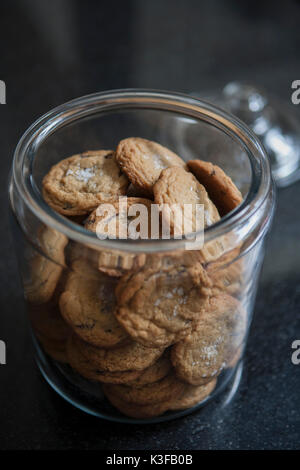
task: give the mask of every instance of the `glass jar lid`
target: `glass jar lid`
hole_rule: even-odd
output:
[[[225,110],[235,115],[247,124],[255,133],[259,138],[264,146],[270,160],[273,176],[278,187],[283,187],[287,186],[300,179],[300,121],[297,117],[295,112],[284,102],[270,95],[262,89],[253,85],[236,82],[230,82],[225,86],[221,92],[201,93],[201,98],[205,97]]]

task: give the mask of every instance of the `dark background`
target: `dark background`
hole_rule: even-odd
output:
[[[81,95],[106,89],[130,87],[155,88],[187,92],[219,88],[231,80],[246,80],[263,86],[286,101],[290,101],[292,80],[300,79],[300,3],[292,0],[283,2],[266,1],[130,0],[116,1],[42,0],[0,1],[0,78],[7,84],[7,104],[0,106],[0,202],[1,206],[0,243],[0,294],[1,298],[0,337],[7,345],[7,365],[0,365],[0,449],[300,449],[300,411],[299,406],[300,368],[291,363],[291,341],[300,338],[300,248],[299,231],[300,183],[279,191],[277,212],[269,240],[246,357],[242,382],[233,402],[224,407],[224,398],[209,405],[203,410],[183,419],[158,425],[132,426],[109,423],[83,414],[66,403],[52,391],[40,376],[35,365],[22,300],[22,293],[9,226],[6,191],[14,147],[27,126],[41,114],[60,103]]]

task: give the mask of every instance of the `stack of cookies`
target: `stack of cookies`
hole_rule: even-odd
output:
[[[65,236],[47,227],[42,227],[38,235],[40,247],[30,263],[30,274],[25,286],[32,326],[44,350],[55,360],[66,363],[85,379],[102,384],[102,390],[112,405],[126,415],[137,418],[148,418],[160,415],[167,411],[190,408],[208,397],[216,387],[218,376],[225,367],[234,367],[240,356],[246,328],[246,314],[239,300],[243,277],[243,266],[239,256],[239,248],[228,249],[232,244],[229,239],[217,240],[199,250],[146,253],[104,249],[94,250],[67,240]],[[114,215],[115,226],[124,228],[123,215],[118,209],[119,197],[127,196],[127,213],[126,224],[137,216],[129,215],[130,207],[137,203],[149,210],[153,204],[165,205],[202,204],[204,208],[204,227],[212,225],[242,202],[242,196],[230,178],[218,167],[202,160],[186,162],[170,150],[157,143],[140,138],[127,138],[120,142],[115,150],[90,151],[64,159],[51,168],[43,181],[43,197],[52,209],[98,235],[104,216],[98,209],[101,204],[108,203],[116,208]],[[161,213],[160,224],[167,220],[173,234],[175,222],[166,211]],[[147,225],[150,234],[152,218]]]

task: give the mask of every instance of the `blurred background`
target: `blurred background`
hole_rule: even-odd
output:
[[[235,402],[216,418],[211,406],[197,414],[175,423],[149,427],[144,431],[132,427],[128,430],[105,423],[105,436],[99,437],[99,429],[103,424],[82,414],[65,403],[48,388],[34,367],[29,335],[23,310],[22,295],[11,239],[7,211],[7,184],[14,148],[25,129],[39,116],[57,105],[84,94],[116,88],[137,87],[162,89],[184,92],[202,92],[206,90],[221,90],[225,84],[233,80],[241,80],[261,86],[287,103],[291,102],[291,82],[300,78],[300,2],[295,0],[280,2],[269,0],[209,0],[109,0],[2,0],[0,4],[0,79],[5,81],[7,89],[7,104],[0,107],[0,207],[2,218],[0,229],[0,298],[1,302],[0,338],[7,342],[7,365],[0,368],[0,448],[173,448],[299,448],[300,434],[299,397],[300,373],[290,362],[290,344],[300,333],[300,273],[299,217],[300,195],[299,183],[280,191],[276,218],[268,248],[247,355],[247,362],[242,384]],[[292,106],[300,119],[300,106]]]

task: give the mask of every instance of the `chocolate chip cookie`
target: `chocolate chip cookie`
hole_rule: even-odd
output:
[[[122,341],[126,339],[127,335],[125,331],[115,318],[114,313],[116,302],[114,291],[116,284],[115,280],[96,270],[84,260],[75,260],[72,266],[73,271],[69,273],[66,283],[65,289],[59,300],[59,305],[61,313],[65,320],[79,336],[87,342],[96,346],[100,346],[106,348],[110,348],[115,346]]]
[[[204,186],[199,183],[193,174],[180,167],[171,167],[162,171],[159,178],[153,188],[154,198],[155,204],[164,204],[162,211],[162,216],[170,227],[172,234],[177,231],[182,234],[190,233],[213,224],[219,221],[220,217],[217,209],[209,198]],[[189,224],[189,231],[183,224],[181,218],[177,219],[168,211],[169,207],[177,205],[184,215],[186,224]],[[204,205],[204,227],[197,227],[196,220],[196,214],[195,210],[198,204]],[[194,212],[188,213],[185,210],[187,204],[190,204]]]
[[[126,402],[137,405],[147,405],[163,402],[170,401],[176,397],[180,396],[183,392],[185,387],[185,384],[177,379],[174,373],[167,374],[167,376],[160,380],[152,383],[135,387],[128,385],[106,385],[105,388],[107,394],[112,394],[119,397]]]
[[[198,180],[206,189],[210,198],[214,203],[218,209],[221,216],[225,215],[236,207],[242,202],[243,198],[240,192],[229,176],[218,166],[202,160],[192,160],[188,162],[188,167],[197,178]]]
[[[170,166],[177,166],[185,168],[186,164],[180,157],[165,147],[155,142],[140,138],[132,137],[120,141],[116,150],[116,159],[121,168],[126,174],[133,185],[138,188],[149,197],[153,196],[153,186],[159,177],[162,170]]]
[[[121,172],[114,155],[113,151],[103,150],[97,151],[88,151],[65,159],[53,166],[47,175],[43,178],[43,195],[46,202],[57,212],[64,215],[71,216],[88,214],[101,203],[125,194],[129,183],[127,177]]]
[[[80,345],[80,350],[87,360],[96,365],[98,369],[104,372],[117,372],[138,371],[142,371],[153,364],[164,352],[164,348],[148,348],[140,344],[129,339],[129,340],[111,349],[98,348],[90,344],[84,342],[78,338]]]
[[[68,361],[71,367],[78,373],[85,378],[89,380],[104,383],[121,384],[131,382],[139,377],[143,372],[143,370],[110,371],[105,371],[100,369],[97,364],[89,360],[83,353],[85,345],[75,334],[71,335],[67,344],[67,351]]]
[[[176,386],[177,397],[174,395],[165,394],[168,398],[162,401],[156,400],[153,395],[152,401],[148,396],[149,403],[145,404],[139,404],[133,401],[127,401],[128,393],[119,390],[115,391],[114,386],[104,385],[103,390],[106,396],[113,406],[126,415],[138,419],[148,419],[159,416],[170,410],[180,410],[190,408],[201,402],[211,394],[216,385],[216,380],[214,379],[208,384],[200,386],[195,386],[184,384],[177,380],[173,379]],[[144,401],[145,391],[138,391],[142,397],[142,401]],[[158,382],[153,389],[156,390],[160,382]],[[148,392],[151,390],[148,387]],[[164,392],[160,395],[163,396]]]
[[[213,293],[223,292],[233,296],[237,296],[241,293],[244,275],[244,261],[242,258],[238,258],[240,251],[240,246],[234,249],[229,251],[219,258],[208,264],[206,268],[209,276],[213,284]]]
[[[169,355],[168,349],[159,359],[150,366],[142,371],[142,373],[135,379],[129,382],[128,385],[137,387],[156,382],[167,376],[171,371],[172,366]]]
[[[146,405],[137,405],[132,403],[128,403],[119,396],[112,393],[110,389],[108,390],[106,389],[106,385],[103,386],[103,391],[110,403],[118,410],[123,414],[130,417],[137,419],[149,419],[164,414],[168,409],[168,402],[163,402],[153,403]]]
[[[196,405],[201,402],[205,399],[212,393],[215,388],[217,381],[215,378],[205,385],[195,386],[186,384],[183,392],[178,398],[171,401],[168,408],[170,410],[178,410],[190,408]]]
[[[194,331],[188,336],[173,346],[171,352],[171,360],[177,375],[180,379],[192,385],[204,385],[209,382],[218,375],[226,365],[228,355],[228,351],[231,346],[232,337],[235,333],[240,313],[240,303],[235,299],[225,294],[221,294],[209,299],[209,306],[205,312],[203,312]]]
[[[104,234],[108,238],[118,238],[134,239],[139,238],[146,239],[151,237],[151,207],[152,203],[149,199],[132,197],[125,197],[115,201],[108,201],[111,207],[111,211],[100,205],[97,209],[92,212],[85,222],[85,228],[95,233],[100,237]],[[129,270],[135,270],[142,266],[145,262],[146,258],[146,254],[137,254],[119,251],[101,250],[99,254],[98,269],[112,276],[120,277]]]
[[[39,231],[38,238],[41,254],[35,254],[30,264],[29,278],[24,283],[24,289],[27,300],[32,303],[41,304],[48,302],[51,298],[55,290],[62,273],[65,260],[64,250],[68,242],[67,238],[62,234],[51,228],[44,227]]]
[[[204,269],[198,264],[193,264],[193,260],[188,258],[180,259],[169,265],[160,263],[160,259],[154,259],[143,268],[136,273],[130,274],[122,278],[116,290],[118,305],[115,313],[118,320],[133,339],[146,346],[153,347],[165,347],[179,340],[191,332],[193,324],[199,317],[201,313],[206,307],[207,300],[210,293],[210,281]]]

